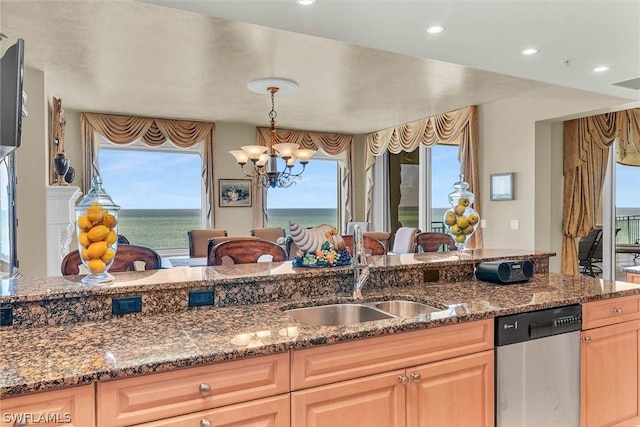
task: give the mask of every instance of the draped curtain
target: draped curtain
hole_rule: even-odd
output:
[[[624,153],[640,151],[640,108],[624,111],[592,116],[564,122],[563,172],[564,176],[563,234],[562,253],[562,272],[566,274],[579,275],[579,266],[576,239],[587,235],[595,226],[606,171],[609,148],[618,138],[619,153]]]
[[[99,148],[99,140],[97,134],[104,136],[109,141],[118,145],[129,144],[138,140],[150,147],[160,146],[168,140],[178,147],[189,148],[202,141],[201,150],[202,163],[201,174],[205,187],[206,200],[205,207],[208,228],[213,228],[213,209],[215,205],[213,169],[214,146],[215,140],[215,127],[214,123],[114,115],[87,113],[82,113],[81,118],[81,132],[84,166],[82,185],[82,190],[86,194],[90,187],[92,177],[99,174],[98,158]]]
[[[377,157],[383,155],[387,151],[397,154],[403,151],[410,152],[416,149],[419,145],[432,146],[439,141],[450,142],[456,140],[459,136],[459,159],[465,179],[470,185],[469,190],[473,192],[475,196],[474,208],[481,213],[480,193],[478,163],[478,142],[477,106],[471,106],[462,109],[422,119],[382,130],[366,135],[365,139],[367,154],[365,169],[366,179],[366,192],[365,209],[366,221],[372,221],[373,183],[373,167]],[[478,228],[469,241],[469,247],[476,248],[482,248],[482,228]]]
[[[337,159],[339,163],[340,189],[340,205],[342,222],[345,223],[352,220],[353,204],[353,186],[352,182],[353,158],[353,135],[333,133],[302,131],[283,129],[276,129],[275,138],[275,143],[298,143],[301,148],[318,150]],[[267,215],[266,196],[268,189],[256,191],[256,202],[254,206],[254,227],[265,227],[267,222]],[[271,128],[257,127],[257,145],[268,146],[271,140]]]

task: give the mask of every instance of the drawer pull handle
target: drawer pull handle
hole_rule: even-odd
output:
[[[401,384],[406,385],[408,384],[409,380],[409,378],[405,375],[400,375],[398,378],[398,380]]]
[[[621,308],[614,308],[614,312],[617,314],[621,314],[619,315],[623,314],[623,309]]]
[[[591,337],[589,336],[583,336],[582,339],[584,341],[589,342],[591,341]]]
[[[421,379],[421,374],[419,373],[412,373],[411,375],[410,373],[410,378],[415,382],[419,382]]]
[[[211,421],[205,418],[202,418],[200,422],[200,427],[212,427],[213,425]]]
[[[202,396],[207,396],[210,394],[211,390],[210,384],[202,383],[199,385],[199,391]]]

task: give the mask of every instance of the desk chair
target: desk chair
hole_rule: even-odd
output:
[[[368,236],[363,236],[363,244],[365,251],[365,255],[383,255],[386,253],[386,249],[382,242],[378,240]],[[354,242],[353,235],[342,235],[342,237],[345,242],[346,246],[350,253],[353,258],[354,254]]]
[[[127,244],[118,245],[113,263],[109,269],[109,272],[118,272],[160,269],[162,264],[160,255],[151,248]],[[75,250],[66,255],[63,260],[61,266],[61,273],[64,275],[76,275],[81,274],[80,267],[82,264],[79,252]],[[136,268],[137,262],[144,262],[144,268]]]
[[[393,245],[392,252],[398,254],[414,253],[415,249],[415,236],[420,232],[417,228],[409,227],[400,227],[396,232]]]
[[[278,239],[285,239],[286,233],[284,229],[277,227],[271,228],[257,228],[251,229],[251,235],[259,238],[260,239],[275,242],[277,243]]]
[[[208,253],[207,251],[208,247],[208,238],[227,236],[227,231],[222,229],[199,229],[197,230],[191,230],[187,232],[189,243],[189,257],[206,257]]]
[[[445,233],[435,232],[423,232],[417,234],[415,238],[415,245],[416,251],[427,252],[436,252],[440,250],[444,244],[446,248],[445,250],[451,251],[456,249],[455,242],[451,236]]]
[[[256,263],[262,255],[272,255],[272,262],[287,261],[287,253],[285,249],[279,245],[270,241],[253,238],[246,239],[229,240],[214,245],[212,240],[209,245],[209,252],[207,261],[207,265],[222,265],[227,263],[223,261],[228,257],[235,264]]]

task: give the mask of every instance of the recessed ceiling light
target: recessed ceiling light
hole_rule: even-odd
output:
[[[609,70],[609,67],[607,66],[600,66],[593,69],[593,72],[603,72]]]
[[[317,3],[317,0],[297,0],[298,4],[303,5],[311,5]]]
[[[523,56],[524,55],[532,55],[538,53],[538,49],[533,48],[529,48],[527,49],[526,49],[521,52]]]
[[[434,34],[440,33],[444,31],[446,29],[442,26],[432,26],[426,29],[427,33]]]

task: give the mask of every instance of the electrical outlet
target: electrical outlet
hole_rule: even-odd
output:
[[[13,323],[13,318],[12,307],[8,306],[4,306],[6,307],[0,307],[0,326],[11,326]]]
[[[514,230],[519,230],[520,226],[519,220],[511,220],[511,229]]]
[[[125,314],[130,313],[141,312],[142,308],[142,303],[141,296],[134,296],[130,297],[112,298],[112,314]]]
[[[485,219],[481,219],[480,222],[480,228],[484,228],[482,229],[486,228],[486,221]]]
[[[188,303],[189,307],[212,305],[214,304],[214,290],[191,290],[189,292]]]

